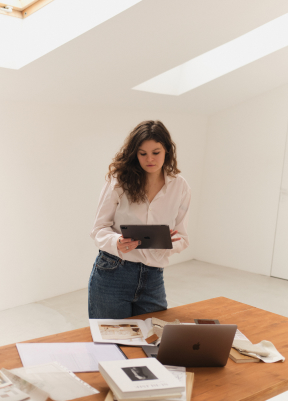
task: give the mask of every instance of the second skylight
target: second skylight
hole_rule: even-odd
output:
[[[285,14],[233,40],[207,52],[157,76],[133,88],[133,89],[148,92],[178,96],[226,74],[281,49],[288,46],[288,14]]]

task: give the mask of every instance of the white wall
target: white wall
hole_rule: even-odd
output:
[[[109,163],[131,129],[143,119],[160,119],[166,124],[178,146],[179,167],[192,188],[193,196],[190,223],[191,246],[181,254],[173,256],[171,263],[192,259],[194,255],[196,217],[199,204],[202,164],[204,155],[206,119],[202,117],[116,110],[75,108],[21,103],[6,103],[1,105],[0,139],[0,183],[1,187],[0,208],[0,239],[1,243],[0,262],[0,310],[43,299],[86,287],[97,250],[89,235],[93,222],[99,195]]]
[[[200,260],[266,275],[270,275],[280,187],[285,145],[288,117],[288,85],[263,94],[258,97],[214,115],[209,119],[207,133],[207,146],[205,154],[202,189],[197,234],[195,257]]]
[[[271,272],[271,276],[277,277],[288,280],[288,131],[287,133],[286,142],[285,157],[283,165],[283,170],[281,186],[279,200],[279,205],[277,217],[277,224],[275,232],[275,238],[273,254],[273,259]]]

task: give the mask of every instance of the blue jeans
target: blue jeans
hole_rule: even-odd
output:
[[[167,309],[167,304],[163,276],[163,269],[129,261],[125,261],[116,256],[100,250],[93,266],[89,281],[88,290],[88,300],[89,318],[106,319],[121,319],[143,314]]]

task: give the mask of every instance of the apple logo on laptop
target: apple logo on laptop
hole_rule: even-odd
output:
[[[193,345],[193,350],[199,350],[200,346],[200,345],[199,341],[198,343]]]

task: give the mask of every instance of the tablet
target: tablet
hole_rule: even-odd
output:
[[[124,238],[131,238],[134,240],[141,240],[141,245],[138,245],[136,249],[172,249],[172,244],[169,226],[167,225],[120,225],[121,232]]]

